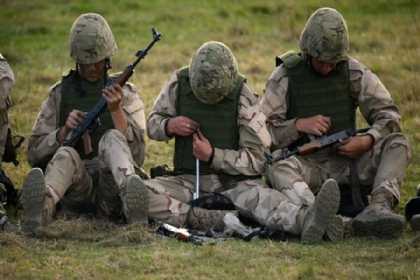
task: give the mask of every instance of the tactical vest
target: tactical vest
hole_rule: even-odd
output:
[[[282,56],[280,62],[284,63],[289,80],[288,85],[287,101],[288,105],[287,119],[311,117],[320,114],[331,118],[332,125],[329,132],[334,132],[345,129],[351,128],[355,128],[355,116],[356,108],[355,103],[351,96],[350,88],[349,69],[347,61],[338,63],[333,71],[329,75],[325,77],[315,72],[309,62],[304,59],[301,54],[293,53],[289,52]]]
[[[60,116],[59,123],[60,127],[64,126],[66,120],[71,111],[75,109],[85,112],[89,111],[92,109],[102,96],[102,90],[104,87],[105,82],[99,83],[100,82],[91,83],[87,81],[82,81],[76,71],[72,71],[66,76],[62,80],[60,111]],[[81,138],[75,147],[82,159],[91,159],[97,156],[99,140],[108,129],[114,128],[114,126],[110,112],[107,110],[103,113],[102,113],[96,127],[90,131],[91,140],[93,152],[88,155],[85,152],[82,139]],[[106,78],[107,81],[111,81],[111,79]]]
[[[178,73],[178,79],[176,109],[178,116],[185,116],[199,123],[201,131],[209,140],[212,145],[216,148],[237,150],[239,147],[239,130],[237,121],[238,117],[238,110],[239,98],[245,78],[240,76],[236,81],[234,88],[222,101],[214,105],[202,103],[195,96],[191,88],[187,66]],[[195,174],[196,165],[192,150],[192,136],[186,137],[177,136],[175,139],[175,147],[174,162],[175,172],[182,174]],[[217,172],[212,170],[209,164],[204,162],[200,162],[200,174],[213,174]]]

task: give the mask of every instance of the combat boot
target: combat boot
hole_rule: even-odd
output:
[[[139,176],[134,174],[127,177],[124,183],[120,194],[122,202],[123,212],[125,217],[128,224],[138,223],[139,224],[148,224],[148,219],[149,197],[147,187]]]
[[[420,214],[415,214],[417,215],[413,215],[409,222],[411,227],[413,231],[420,231]]]
[[[343,217],[339,215],[335,215],[332,219],[330,223],[327,227],[326,229],[324,238],[329,241],[335,242],[343,240],[343,239],[345,235],[345,224],[344,217]]]
[[[48,196],[44,176],[42,170],[39,168],[33,168],[29,173],[23,185],[21,199],[22,199],[23,213],[22,229],[24,233],[36,235],[42,227],[47,225],[52,221],[55,210],[55,204],[52,198]]]
[[[385,192],[379,192],[373,195],[371,203],[359,214],[353,219],[352,226],[354,234],[358,236],[373,236],[386,239],[397,238],[401,235],[405,224],[404,217],[392,212],[392,209],[394,198],[391,193]]]
[[[327,228],[333,221],[335,216],[338,211],[340,199],[340,192],[337,183],[334,179],[327,179],[322,186],[315,198],[315,202],[306,210],[306,212],[303,223],[303,228],[302,232],[301,237],[302,242],[308,243],[312,243],[321,241],[325,233]]]
[[[222,232],[224,230],[225,226],[224,222],[224,218],[227,213],[232,213],[237,215],[237,211],[215,210],[210,210],[202,208],[194,207],[190,209],[187,215],[187,227],[192,229],[204,231],[214,230],[218,232]]]
[[[19,227],[16,225],[10,222],[9,221],[7,217],[8,216],[2,216],[0,219],[0,232],[12,233],[16,233],[19,231]]]

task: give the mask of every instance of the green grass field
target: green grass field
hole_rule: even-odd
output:
[[[290,49],[296,49],[300,32],[308,16],[318,7],[331,6],[342,12],[347,21],[351,40],[351,55],[370,67],[381,79],[393,96],[401,111],[404,131],[411,141],[413,156],[402,190],[402,202],[399,207],[400,212],[420,181],[420,116],[417,112],[420,104],[420,2],[416,0],[290,1],[283,0],[179,1],[160,0],[150,1],[128,0],[120,1],[0,0],[0,52],[8,59],[16,74],[17,81],[12,94],[14,105],[11,111],[11,121],[17,133],[28,136],[41,104],[48,94],[48,88],[74,65],[68,54],[68,34],[72,23],[78,15],[84,12],[98,12],[105,16],[112,28],[120,49],[113,60],[115,71],[119,71],[132,60],[136,51],[147,44],[151,37],[150,28],[155,25],[163,34],[163,38],[139,67],[132,80],[139,89],[148,113],[161,87],[175,69],[188,63],[192,53],[204,42],[210,40],[222,41],[232,48],[239,62],[241,72],[247,76],[249,83],[259,94],[263,94],[265,82],[274,68],[274,56]],[[352,239],[336,244],[327,243],[313,246],[302,245],[296,242],[278,242],[263,240],[247,243],[236,240],[201,247],[156,237],[150,229],[126,228],[81,220],[67,222],[59,221],[52,225],[53,233],[40,240],[5,234],[0,235],[0,279],[267,279],[420,279],[420,242],[408,228],[401,240],[388,241],[361,239]],[[145,169],[160,163],[171,163],[172,143],[159,143],[148,140]],[[29,169],[23,148],[19,155],[21,164],[17,169],[5,163],[5,168],[19,187]]]

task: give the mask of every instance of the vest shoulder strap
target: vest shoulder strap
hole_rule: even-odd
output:
[[[185,67],[180,68],[177,73],[177,75],[178,79],[185,78],[189,78],[189,67],[187,66],[183,66]]]
[[[289,69],[294,67],[298,65],[299,63],[303,61],[303,59],[302,55],[294,51],[289,51],[277,57],[276,58],[276,67],[280,66],[280,65],[284,64],[285,67]]]

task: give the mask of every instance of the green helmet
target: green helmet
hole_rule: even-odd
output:
[[[106,20],[101,15],[94,13],[87,13],[79,16],[73,24],[70,34],[70,55],[78,64],[87,64],[96,63],[104,59],[112,56],[117,51],[117,46],[112,32]]]
[[[349,48],[349,37],[346,23],[342,15],[337,10],[330,8],[320,8],[313,13],[308,20],[300,36],[300,48],[302,52],[324,62],[335,63],[347,59],[347,55]]]
[[[237,62],[232,52],[227,46],[220,42],[211,41],[203,44],[197,51],[192,58],[189,69],[190,84],[193,92],[197,99],[206,104],[215,104],[219,102],[230,93],[234,86],[234,83],[238,76],[238,67]]]

